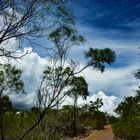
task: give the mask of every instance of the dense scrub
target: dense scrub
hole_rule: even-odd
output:
[[[71,105],[66,105],[59,109],[49,109],[46,114],[43,120],[29,135],[24,138],[27,140],[59,140],[64,139],[67,137],[72,137],[74,136],[73,131],[73,115],[74,107]],[[4,117],[3,124],[4,139],[7,140],[13,140],[24,133],[28,127],[32,126],[36,121],[37,117],[38,119],[39,112],[38,108],[34,107],[29,111],[23,111],[15,109],[12,108],[10,103],[10,109],[5,112]],[[81,107],[77,107],[76,110],[76,125],[75,123],[76,129],[76,135],[85,135],[86,132],[92,129],[103,129],[105,124],[109,123],[109,116],[105,113],[99,111],[99,106],[100,108],[99,102],[95,101],[97,102],[91,102],[91,104],[89,105],[85,105]]]

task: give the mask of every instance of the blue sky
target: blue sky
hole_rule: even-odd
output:
[[[79,58],[84,61],[83,56],[83,51],[87,50],[89,47],[98,48],[103,48],[108,47],[115,50],[117,55],[117,61],[112,66],[114,67],[128,65],[132,63],[137,62],[139,61],[138,54],[138,48],[140,45],[140,1],[138,0],[104,0],[79,0],[79,1],[75,3],[75,2],[70,3],[69,6],[73,13],[75,17],[76,21],[76,25],[77,29],[81,35],[83,35],[87,41],[84,45],[80,47],[73,50],[71,54],[71,56],[75,59],[76,57]],[[40,56],[45,57],[46,55],[43,50],[39,49],[34,50],[40,55]],[[44,46],[46,45],[46,41],[43,40],[41,41]],[[50,46],[49,42],[47,42],[47,45]],[[79,55],[76,54],[79,53]]]
[[[84,35],[87,40],[89,46],[96,47],[109,47],[115,50],[116,50],[117,56],[117,63],[112,66],[120,66],[127,65],[134,62],[138,61],[138,48],[140,45],[140,1],[138,0],[106,0],[81,0],[76,4],[74,4],[70,5],[71,8],[76,18],[76,25],[78,26],[79,32],[83,35]],[[120,52],[121,48],[123,51],[125,48],[125,51],[122,55]],[[119,47],[114,47],[117,46]]]
[[[81,1],[77,4],[72,4],[72,10],[73,10],[75,15],[78,20],[78,23],[92,28],[96,28],[105,33],[107,31],[114,31],[117,33],[122,33],[122,35],[116,34],[115,33],[110,36],[111,38],[118,37],[123,37],[123,39],[131,37],[131,34],[129,33],[138,33],[140,25],[139,20],[140,22],[140,16],[139,18],[140,12],[140,1],[138,0],[114,0],[79,0]],[[138,36],[133,37],[135,40]],[[127,35],[125,34],[128,33]]]
[[[91,94],[91,99],[97,94],[102,92],[105,94],[99,94],[111,102],[110,109],[113,108],[126,96],[134,95],[133,89],[134,90],[139,86],[139,81],[135,79],[132,73],[140,66],[139,51],[138,49],[140,45],[140,0],[81,0],[78,2],[69,4],[69,6],[73,12],[76,18],[76,26],[80,34],[84,36],[87,41],[83,46],[75,47],[71,50],[70,57],[78,61],[79,61],[80,65],[84,65],[84,59],[83,55],[85,50],[86,50],[90,47],[97,48],[104,48],[108,47],[115,50],[117,58],[115,63],[109,67],[108,66],[103,74],[89,68],[80,74],[85,77],[89,85],[89,90]],[[25,83],[26,89],[30,94],[24,99],[19,96],[19,98],[13,96],[12,98],[16,98],[16,104],[22,106],[26,101],[26,105],[29,106],[32,104],[33,98],[32,98],[39,81],[41,73],[48,63],[45,57],[44,51],[40,49],[35,49],[35,51],[21,60],[18,64],[23,71],[23,75],[22,77]],[[43,40],[42,44],[47,44],[49,47],[51,44]],[[108,103],[105,105],[108,106]]]

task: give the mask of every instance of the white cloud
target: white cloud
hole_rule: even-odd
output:
[[[133,59],[130,61],[132,61],[131,65],[123,67],[115,68],[108,68],[102,75],[100,72],[93,70],[89,69],[89,68],[84,71],[81,75],[83,75],[89,84],[89,88],[91,96],[84,102],[88,102],[90,99],[94,99],[99,96],[102,96],[105,105],[101,108],[105,111],[113,112],[112,111],[111,107],[112,108],[117,105],[116,104],[117,100],[121,100],[125,96],[135,95],[134,94],[132,90],[135,90],[138,86],[138,82],[131,73],[138,68],[137,64],[133,63]],[[24,96],[14,96],[12,95],[11,97],[15,102],[22,103],[28,106],[31,106],[34,101],[35,93],[36,95],[36,90],[40,81],[40,78],[43,71],[48,64],[48,60],[45,58],[41,58],[38,54],[33,52],[33,53],[27,55],[22,59],[18,61],[18,63],[13,62],[13,64],[16,64],[23,72],[22,78],[25,84],[25,89],[28,94]],[[127,55],[130,59],[130,56],[134,55],[137,56],[138,50],[138,42],[134,43],[135,42],[129,43],[131,42],[122,43],[124,42],[118,41],[118,42],[113,40],[107,39],[105,35],[103,38],[98,30],[85,27],[78,27],[80,28],[80,32],[86,36],[87,38],[88,43],[83,48],[79,47],[76,47],[72,50],[71,55],[78,60],[80,59],[80,63],[83,59],[84,61],[83,52],[87,49],[85,48],[91,47],[102,48],[109,47],[113,49],[117,52],[117,54],[122,56]],[[15,39],[17,38],[13,38],[5,42],[3,42],[0,46],[0,47],[4,47],[9,50],[17,49],[17,48],[19,44],[18,40]],[[0,30],[1,28],[4,20],[2,16],[0,16]],[[82,101],[83,103],[82,99],[79,99],[79,105]],[[123,59],[123,62],[128,61],[127,59]],[[24,31],[24,28],[19,31]],[[4,60],[0,60],[1,63]],[[103,91],[104,92],[99,92],[99,91]],[[20,15],[16,15],[19,16],[20,19]],[[24,50],[27,51],[27,49]],[[117,62],[120,63],[122,62]],[[113,95],[115,96],[110,96]],[[70,99],[69,100],[71,103]]]
[[[100,91],[96,94],[94,94],[86,98],[88,99],[84,100],[82,99],[84,98],[80,97],[78,99],[78,105],[81,106],[85,104],[89,104],[91,100],[92,101],[94,101],[92,102],[96,101],[97,98],[102,99],[103,103],[103,105],[100,109],[101,111],[106,112],[110,114],[115,115],[114,110],[116,108],[120,101],[118,97],[112,95],[110,96],[106,95],[104,92]],[[72,98],[68,97],[67,97],[65,101],[62,105],[66,105],[68,104],[72,105],[73,103],[73,102]]]
[[[110,95],[115,95],[121,97],[119,98],[123,98],[125,96],[129,96],[134,94],[132,90],[134,90],[138,87],[139,83],[139,81],[135,79],[133,74],[131,73],[134,72],[138,67],[138,65],[136,64],[133,65],[124,67],[116,68],[107,68],[104,73],[102,73],[98,71],[93,70],[89,68],[86,69],[82,74],[88,82],[89,83],[89,87],[91,94],[96,93],[100,91],[102,91]]]
[[[118,97],[111,95],[112,96],[108,96],[104,93],[100,91],[99,93],[98,91],[97,97],[102,99],[103,101],[103,106],[99,109],[102,111],[106,112],[110,114],[115,114],[114,111],[114,110],[120,102],[120,99]]]
[[[25,86],[25,90],[27,93],[27,95],[21,95],[23,96],[19,95],[18,96],[16,95],[12,95],[11,97],[16,103],[20,103],[21,102],[25,104],[26,107],[26,104],[28,108],[30,106],[34,103],[36,95],[36,91],[39,85],[41,78],[43,72],[48,64],[48,63],[47,59],[43,58],[42,58],[37,54],[33,52],[33,53],[27,55],[22,59],[18,60],[18,62],[14,61],[12,63],[22,70],[22,78],[24,82]],[[27,51],[27,49],[31,49],[29,48],[28,48],[24,50]]]
[[[133,77],[132,72],[137,69],[137,64],[135,64],[130,66],[118,68],[107,68],[105,72],[103,74],[97,71],[88,68],[83,72],[80,75],[84,76],[87,81],[89,85],[90,97],[89,96],[86,102],[90,102],[88,101],[93,100],[98,97],[102,97],[104,101],[104,105],[102,108],[102,110],[112,113],[113,108],[117,105],[119,101],[123,99],[124,95],[125,96],[135,95],[134,94],[132,90],[135,90],[138,86],[138,81]],[[24,96],[11,96],[12,99],[17,103],[27,105],[27,107],[31,106],[34,101],[36,94],[36,90],[38,87],[40,80],[41,74],[48,64],[48,62],[47,58],[41,58],[38,54],[33,52],[33,53],[27,55],[16,63],[15,60],[13,63],[17,65],[23,72],[22,78],[25,84],[25,89],[28,94]],[[78,104],[80,104],[84,101],[81,99],[79,99]],[[72,100],[70,99],[68,99],[69,101],[71,104]],[[99,92],[99,91],[103,91],[104,92]]]

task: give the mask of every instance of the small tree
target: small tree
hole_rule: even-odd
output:
[[[37,106],[40,110],[40,114],[37,121],[28,129],[22,134],[24,135],[19,136],[19,140],[21,140],[27,135],[35,128],[38,126],[43,119],[48,109],[57,105],[57,106],[62,103],[67,95],[67,91],[69,91],[70,87],[70,82],[73,77],[77,74],[81,72],[88,67],[92,67],[102,71],[103,72],[106,65],[106,64],[110,64],[114,62],[115,60],[115,52],[109,49],[108,48],[99,50],[100,49],[88,49],[90,50],[85,52],[86,56],[87,62],[84,67],[80,69],[76,63],[75,61],[71,60],[68,59],[70,48],[76,45],[81,45],[79,44],[84,43],[84,38],[77,33],[77,31],[72,28],[65,26],[61,26],[57,28],[54,31],[49,34],[49,39],[52,40],[55,46],[50,52],[49,62],[49,66],[46,69],[43,74],[43,76],[38,89],[37,92]]]
[[[88,85],[84,78],[82,76],[78,77],[74,76],[70,81],[70,84],[71,88],[72,89],[68,90],[68,95],[73,98],[74,102],[73,103],[73,112],[72,121],[72,125],[71,123],[72,127],[73,135],[76,136],[77,134],[77,123],[76,125],[77,121],[77,105],[78,97],[80,97],[80,96],[84,98],[85,100],[86,98],[89,94],[88,89]]]
[[[90,101],[90,104],[86,104],[82,106],[81,111],[82,111],[81,114],[83,121],[85,126],[89,126],[93,129],[102,129],[104,126],[106,122],[106,120],[105,113],[104,113],[100,111],[99,112],[99,108],[103,105],[102,99],[97,98],[96,101],[92,102],[94,101]]]
[[[90,101],[90,106],[89,110],[91,110],[91,112],[97,111],[99,108],[103,106],[103,102],[102,99],[98,98],[97,97],[96,101],[92,102],[94,101]]]
[[[116,112],[119,116],[119,117],[115,123],[114,122],[113,129],[114,133],[116,138],[124,139],[125,140],[129,140],[140,139],[140,133],[139,135],[140,127],[140,104],[139,106],[140,98],[140,90],[137,90],[137,95],[134,97],[126,97],[125,100],[120,103],[116,110]]]
[[[23,88],[24,86],[24,85],[21,79],[20,80],[21,76],[21,70],[17,69],[9,64],[4,64],[6,65],[0,65],[0,129],[1,139],[4,140],[4,132],[7,130],[3,130],[3,125],[4,127],[3,121],[5,113],[6,113],[11,106],[11,102],[9,100],[8,95],[10,94],[21,93],[25,93]]]
[[[114,122],[113,129],[114,133],[116,138],[127,140],[129,140],[140,139],[140,133],[139,135],[140,129],[140,86],[136,92],[137,94],[134,96],[126,97],[118,106],[115,111],[119,116],[119,117],[115,123]],[[140,79],[140,70],[138,69],[136,73],[134,73],[136,78],[139,79]]]

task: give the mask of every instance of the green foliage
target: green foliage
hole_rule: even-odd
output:
[[[71,87],[71,88],[68,92],[69,95],[78,96],[82,96],[85,100],[86,98],[89,94],[88,89],[88,85],[84,78],[81,76],[77,77],[75,76],[71,78],[69,84]]]
[[[2,106],[1,110],[2,109],[1,111],[6,112],[12,110],[12,103],[9,98],[9,97],[5,95],[6,96],[3,96],[0,100],[1,103],[0,104]]]
[[[32,113],[39,114],[40,113],[40,109],[37,107],[32,107],[31,110]]]
[[[58,28],[57,29],[49,34],[49,38],[57,44],[55,45],[59,45],[56,43],[60,42],[65,41],[63,40],[68,41],[75,44],[79,45],[80,43],[84,43],[85,41],[84,37],[80,35],[78,35],[77,31],[69,27],[63,26]]]
[[[36,45],[40,46],[40,44],[36,44],[36,40],[41,37],[45,37],[49,35],[49,39],[56,45],[48,50],[51,65],[44,71],[42,80],[37,91],[37,108],[32,108],[32,112],[23,112],[22,114],[18,115],[11,111],[8,111],[4,114],[0,114],[1,119],[0,124],[2,133],[1,134],[2,140],[4,140],[4,135],[6,139],[17,139],[21,140],[25,139],[28,140],[32,139],[36,140],[47,139],[51,139],[55,140],[60,139],[61,133],[59,133],[60,129],[64,124],[62,124],[66,122],[61,122],[60,117],[56,118],[55,114],[59,112],[54,109],[51,110],[49,109],[59,104],[66,95],[71,95],[74,99],[74,106],[69,109],[72,109],[71,120],[70,120],[68,112],[60,110],[60,114],[66,113],[66,117],[69,121],[74,123],[70,124],[75,126],[69,128],[77,129],[76,123],[82,123],[78,120],[76,121],[76,117],[81,117],[82,112],[77,106],[77,100],[80,95],[85,99],[89,95],[88,90],[88,86],[86,82],[83,77],[76,77],[75,75],[79,73],[83,70],[89,66],[96,68],[103,72],[106,64],[110,64],[115,61],[115,53],[109,49],[97,50],[99,49],[91,49],[86,52],[86,57],[89,61],[87,65],[82,70],[76,71],[77,69],[75,62],[71,61],[70,65],[66,68],[65,66],[70,48],[75,45],[79,45],[85,42],[84,37],[78,34],[74,26],[74,18],[72,12],[68,10],[66,4],[70,0],[25,0],[13,1],[5,0],[0,2],[0,9],[4,24],[0,30],[2,34],[0,38],[0,44],[7,41],[13,38],[17,40],[17,49],[19,49],[24,41],[25,39],[27,44],[28,40],[32,45]],[[7,107],[10,106],[10,102],[4,96],[5,95],[15,93],[24,93],[24,85],[20,78],[21,78],[21,71],[10,65],[6,64],[7,65],[1,65],[0,76],[0,100],[1,102],[0,111],[4,109],[3,104]],[[99,127],[103,124],[98,121],[99,117],[101,120],[104,116],[102,112],[98,111],[98,108],[102,105],[100,100],[98,100],[97,103],[92,103],[86,115],[90,114],[90,121],[92,121],[92,118],[98,118],[94,120],[94,125]],[[13,49],[9,50],[2,47],[0,54],[3,56],[10,58],[17,58],[13,54],[17,51]],[[7,102],[2,104],[2,102],[1,99]],[[66,130],[64,128],[64,133]],[[5,99],[2,99],[3,96]],[[34,37],[36,38],[34,41]]]
[[[138,90],[137,91],[137,95],[133,97],[126,97],[124,101],[120,103],[116,110],[117,114],[118,112],[119,117],[115,123],[114,122],[113,129],[114,133],[116,138],[124,139],[125,140],[129,140],[140,139],[140,133],[139,135],[140,129],[140,103],[139,105],[140,101],[140,89]]]
[[[32,140],[30,139],[36,140],[40,140],[44,139],[49,140],[59,140],[64,139],[69,136],[73,136],[73,131],[71,126],[71,122],[73,118],[73,110],[74,106],[70,105],[66,105],[61,109],[48,109],[45,116],[43,120],[30,134],[25,137],[26,140]],[[23,134],[24,131],[35,123],[37,118],[38,108],[34,107],[33,107],[31,111],[26,112],[22,111],[18,114],[14,111],[10,111],[5,114],[4,121],[4,125],[3,129],[7,131],[4,131],[5,139],[15,140],[19,135]],[[106,123],[105,113],[101,112],[97,109],[94,113],[88,109],[92,106],[88,105],[84,105],[84,106],[76,108],[77,114],[77,134],[80,135],[84,135],[86,131],[86,127],[88,129],[102,129],[103,127]]]
[[[39,89],[38,97],[38,101],[40,104],[39,106],[42,108],[51,107],[56,105],[59,101],[58,97],[59,98],[60,96],[60,103],[67,94],[68,89],[71,77],[73,77],[73,69],[71,67],[67,67],[63,68],[62,66],[52,67],[48,66],[44,72],[44,77],[43,77],[41,85]],[[43,102],[45,101],[46,103]]]
[[[53,140],[51,139],[56,140],[60,140],[64,137],[64,133],[63,129],[64,127],[62,121],[63,116],[61,112],[62,111],[59,111],[55,109],[50,109],[50,111],[49,109],[47,113],[49,114],[45,117],[47,118],[44,120],[46,125],[45,130],[46,139],[49,140]]]
[[[105,124],[107,124],[107,119],[106,114],[98,110],[93,110],[90,108],[94,108],[90,105],[86,105],[88,104],[84,105],[81,108],[79,107],[76,108],[77,115],[76,128],[77,134],[81,134],[82,132],[82,136],[86,131],[86,127],[88,129],[103,129]],[[61,120],[62,122],[62,126],[66,129],[64,129],[67,136],[68,135],[73,136],[73,128],[71,126],[71,120],[73,120],[73,114],[74,106],[66,105],[67,106],[63,106],[62,111],[63,118]]]
[[[97,97],[96,101],[92,102],[94,101],[90,101],[90,109],[92,110],[96,110],[94,111],[98,110],[102,105],[103,107],[103,104],[102,99],[98,98]]]
[[[1,95],[5,93],[6,94],[17,93],[21,93],[19,92],[25,93],[24,90],[24,84],[22,80],[21,79],[21,70],[18,69],[14,66],[9,65],[11,64],[6,64],[4,65],[0,65],[1,69],[0,67],[1,71],[0,69],[0,89],[1,93],[0,93]]]
[[[82,112],[81,117],[82,115],[81,119],[82,117],[84,124],[84,126],[90,127],[89,126],[93,129],[102,129],[107,122],[106,114],[100,111],[99,112],[99,108],[103,105],[102,99],[97,98],[97,100],[93,102],[91,101],[90,100],[90,105],[83,105],[81,109],[82,110],[81,114]]]
[[[21,79],[21,70],[17,69],[9,64],[2,65],[1,63],[0,68],[0,133],[1,131],[0,135],[2,140],[7,136],[10,136],[6,134],[7,132],[6,125],[7,127],[8,121],[7,123],[9,117],[8,117],[10,114],[12,118],[12,116],[10,112],[12,111],[12,104],[8,96],[9,94],[18,93],[25,93],[24,90],[24,85]]]
[[[68,91],[67,94],[72,97],[74,101],[73,106],[73,108],[72,117],[73,115],[71,125],[73,131],[73,135],[76,136],[77,134],[77,116],[78,118],[77,113],[78,113],[77,106],[77,101],[79,96],[83,97],[85,100],[86,98],[89,94],[88,89],[88,85],[84,78],[81,76],[78,77],[74,76],[70,79],[69,84],[70,88],[71,87]]]
[[[118,118],[112,115],[110,115],[106,113],[105,116],[106,114],[106,118],[107,124],[112,124],[116,122],[117,119]]]
[[[59,67],[52,69],[54,68],[49,67],[48,66],[44,72],[43,71],[44,77],[45,78],[47,78],[45,79],[52,81],[53,79],[55,83],[56,82],[64,81],[62,80],[69,76],[73,75],[73,71],[70,67],[62,68],[60,65]],[[52,74],[53,72],[53,76]]]
[[[21,110],[19,114],[16,114],[16,112],[10,111],[6,113],[4,117],[3,122],[4,126],[3,124],[4,135],[5,139],[15,140],[19,135],[23,134],[23,132],[35,122],[36,115],[35,117],[35,115],[28,112],[21,112]],[[41,137],[39,133],[41,132],[40,129],[35,129],[33,133],[26,138],[28,140],[30,140],[32,136],[36,140],[41,140]],[[37,135],[37,139],[36,137]]]
[[[57,28],[49,34],[49,39],[53,42],[55,46],[54,51],[55,49],[54,54],[53,58],[54,56],[58,59],[56,60],[60,60],[62,62],[63,60],[64,62],[67,57],[71,47],[73,47],[75,45],[79,45],[84,43],[85,41],[84,37],[78,34],[76,30],[73,28],[66,26],[61,26]]]
[[[88,60],[88,65],[94,67],[92,68],[96,68],[98,69],[102,72],[103,72],[105,68],[105,64],[107,63],[108,64],[112,64],[115,60],[116,56],[114,51],[113,51],[108,48],[103,49],[99,49],[95,48],[97,49],[90,48],[88,52],[87,50],[85,53],[85,56]]]
[[[136,93],[136,95],[134,96],[127,97],[120,103],[116,109],[116,112],[119,116],[113,125],[113,131],[116,138],[116,139],[131,140],[139,140],[140,138],[140,106],[140,87],[135,91]],[[140,69],[138,69],[134,74],[135,78],[140,80]]]

